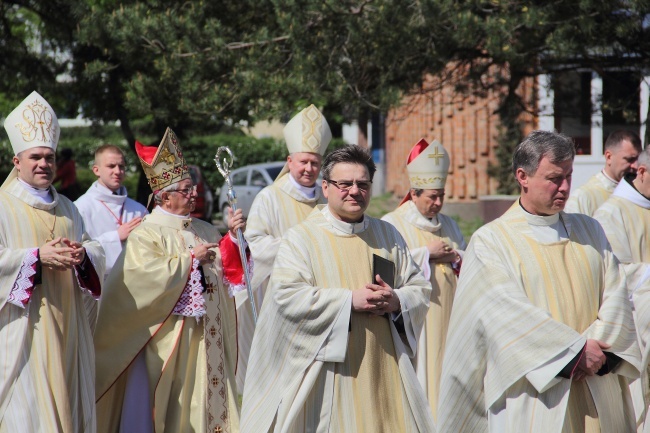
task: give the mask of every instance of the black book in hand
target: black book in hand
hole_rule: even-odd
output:
[[[395,287],[395,264],[391,261],[373,253],[373,270],[372,283],[377,284],[375,276],[378,274],[384,282],[394,289]]]

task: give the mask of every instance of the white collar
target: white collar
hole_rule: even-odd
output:
[[[115,194],[108,188],[97,181],[95,181],[91,186],[88,191],[93,197],[99,200],[106,202],[115,203],[121,206],[125,201],[127,197],[127,193],[126,189],[123,185],[117,190]]]
[[[602,170],[601,173],[603,176],[615,186],[619,184],[620,183],[616,181],[606,174],[604,170]]]
[[[159,213],[163,214],[164,215],[176,217],[176,218],[187,219],[191,218],[190,214],[189,213],[185,215],[177,215],[165,210],[161,207],[160,206],[156,206],[153,210],[152,212]]]
[[[49,188],[43,189],[36,188],[30,185],[21,179],[17,178],[20,184],[29,194],[43,202],[48,204],[53,202],[53,197],[51,193]]]
[[[618,185],[612,194],[614,196],[620,197],[633,203],[641,207],[646,209],[650,209],[650,201],[646,198],[637,190],[634,187],[628,180],[624,178]]]
[[[343,234],[347,235],[360,233],[364,231],[368,228],[369,223],[369,219],[364,217],[361,222],[355,223],[348,223],[341,220],[335,217],[330,211],[329,206],[325,205],[321,211],[324,216],[328,222],[332,225],[335,230]]]
[[[527,221],[530,225],[537,226],[551,226],[555,224],[559,221],[559,216],[560,216],[559,212],[555,214],[547,216],[535,215],[530,213],[524,209],[524,213]]]
[[[309,199],[313,199],[315,196],[316,192],[316,185],[315,185],[311,187],[306,187],[298,183],[289,172],[288,176],[291,183],[294,188],[302,195],[306,198]]]
[[[532,214],[524,209],[519,201],[519,206],[533,234],[540,242],[545,243],[556,242],[570,237],[571,227],[570,219],[562,216],[562,212],[547,216],[537,215]]]

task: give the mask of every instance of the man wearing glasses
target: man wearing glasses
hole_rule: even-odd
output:
[[[310,431],[372,432],[434,432],[433,418],[409,358],[416,354],[417,340],[427,312],[431,288],[410,255],[405,241],[392,225],[363,214],[369,204],[370,192],[375,166],[368,151],[357,146],[346,146],[330,153],[324,160],[322,188],[329,204],[317,206],[304,222],[290,229],[282,240],[269,283],[267,294],[253,342],[244,393],[241,432],[259,433],[273,431],[299,432]]]
[[[245,224],[240,210],[229,218],[230,235],[223,238],[211,224],[191,217],[197,195],[175,134],[168,128],[159,147],[136,144],[136,150],[153,191],[156,207],[129,236],[124,249],[106,283],[108,289],[100,305],[95,335],[96,359],[98,432],[134,431],[141,432],[237,431],[239,416],[235,379],[235,369],[237,356],[235,304],[232,291],[241,280],[241,264],[232,233]]]

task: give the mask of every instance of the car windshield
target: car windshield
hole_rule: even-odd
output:
[[[275,167],[270,167],[266,168],[266,170],[272,180],[275,180],[278,175],[279,174],[283,167],[284,166],[279,166]]]

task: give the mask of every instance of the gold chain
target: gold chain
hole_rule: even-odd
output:
[[[45,228],[49,230],[50,234],[46,240],[46,242],[49,242],[55,239],[54,232],[55,228],[57,219],[56,216],[56,210],[54,210],[54,221],[51,229],[48,229],[48,226],[44,219],[40,216],[37,210],[30,206],[30,208],[36,216],[40,219],[43,224]]]

